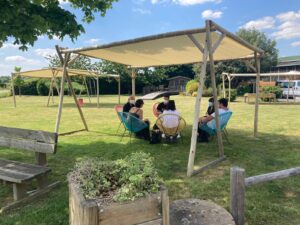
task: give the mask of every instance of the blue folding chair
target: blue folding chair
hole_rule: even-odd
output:
[[[137,118],[129,113],[125,112],[118,112],[119,117],[120,115],[121,120],[124,125],[125,129],[121,139],[121,142],[127,130],[129,133],[130,137],[130,141],[131,143],[131,139],[132,133],[136,133],[148,127],[148,124],[144,122],[144,121]]]
[[[221,133],[222,131],[228,143],[230,143],[228,138],[228,134],[226,130],[226,127],[232,115],[232,112],[230,111],[227,112],[220,115],[220,123]],[[210,126],[207,125],[207,123],[203,124],[201,124],[199,128],[204,131],[208,133],[211,136],[213,136],[217,134],[216,120],[214,119],[210,122]]]

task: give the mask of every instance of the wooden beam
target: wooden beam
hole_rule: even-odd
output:
[[[162,207],[162,217],[163,223],[161,224],[165,225],[169,225],[170,224],[170,220],[169,215],[170,215],[169,206],[169,200],[168,191],[164,186],[161,191]]]
[[[86,80],[86,77],[83,77],[85,85],[87,91],[88,99],[89,97],[89,101],[91,104],[91,99],[88,87]]]
[[[223,98],[227,97],[226,96],[225,85],[225,74],[222,74],[222,88]]]
[[[229,88],[228,93],[228,101],[231,102],[231,83],[232,77],[230,76],[228,76],[229,85],[228,90]]]
[[[72,95],[78,110],[82,121],[86,130],[88,131],[88,127],[83,114],[82,110],[80,106],[74,90],[72,84],[70,77],[68,76],[68,72],[66,72],[65,76],[68,83],[71,94]]]
[[[217,41],[216,41],[212,48],[212,52],[214,53],[221,43],[224,38],[225,38],[225,34],[223,32]]]
[[[96,88],[97,86],[97,106],[99,109],[99,77],[98,75],[96,79],[97,84]]]
[[[265,182],[275,180],[286,178],[291,176],[300,175],[300,167],[295,167],[297,168],[294,168],[283,170],[265,174],[260,175],[256,176],[249,177],[245,179],[245,185],[248,186]]]
[[[257,52],[255,52],[255,64],[257,73],[256,80],[256,96],[255,107],[254,124],[254,137],[257,137],[258,129],[258,119],[259,103],[259,89],[260,73],[260,58],[258,56]]]
[[[199,87],[197,91],[197,94],[195,102],[195,108],[193,124],[192,131],[192,135],[191,139],[190,150],[187,168],[187,176],[189,177],[193,175],[194,162],[196,151],[197,142],[198,130],[199,116],[200,112],[201,100],[203,92],[203,88],[205,80],[207,64],[208,53],[207,42],[207,38],[206,38],[204,50],[204,54],[202,54],[202,62],[201,71],[199,75]]]
[[[70,56],[70,53],[66,53],[65,55],[65,59],[64,60],[61,54],[58,46],[56,44],[56,48],[57,52],[62,64],[63,64],[63,74],[61,80],[60,94],[59,99],[59,103],[57,115],[56,120],[55,129],[55,133],[58,133],[59,129],[60,122],[61,118],[63,102],[64,94],[64,89],[65,77],[66,77],[68,61]]]
[[[48,97],[47,106],[48,108],[49,104],[51,95],[51,90],[53,95],[52,84],[53,86],[53,77],[52,77],[50,82],[49,89]]]
[[[118,104],[120,104],[120,100],[121,90],[121,77],[119,76],[118,80],[117,78],[118,82]]]
[[[210,65],[211,84],[212,84],[214,100],[215,116],[217,132],[218,145],[219,149],[219,155],[220,157],[224,156],[224,150],[222,138],[222,134],[220,125],[219,108],[218,98],[216,82],[215,73],[214,61],[212,48],[211,31],[211,21],[207,20],[206,22],[206,26],[207,32],[206,30],[207,39],[207,43],[209,55]]]
[[[11,76],[11,83],[12,87],[11,88],[13,96],[14,107],[16,108],[16,100],[14,86],[14,80],[13,82],[14,77],[12,73]]]
[[[131,71],[132,85],[132,95],[135,96],[136,94],[136,86],[135,82],[136,76],[136,72],[134,68],[132,68]]]
[[[200,45],[202,44],[198,42],[197,39],[196,40],[192,34],[189,34],[187,35],[194,44],[201,52],[202,53],[204,54],[204,49],[202,45]]]
[[[244,225],[244,220],[245,200],[245,170],[241,168],[237,167],[233,167],[230,171],[230,193],[231,197],[230,200],[230,211],[235,221],[235,225]]]
[[[192,175],[195,175],[203,172],[209,169],[225,160],[226,160],[226,156],[223,156],[215,160],[200,168],[196,170],[194,170]]]

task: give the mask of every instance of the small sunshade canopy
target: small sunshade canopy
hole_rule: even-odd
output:
[[[62,77],[63,73],[63,68],[58,68],[60,67],[56,68],[48,68],[33,70],[15,73],[14,72],[14,76],[18,76],[17,75],[25,77],[40,78],[49,78],[56,77],[54,78]],[[120,75],[110,74],[105,74],[99,73],[92,71],[77,69],[68,69],[68,75],[71,76],[93,76],[98,77],[96,76],[107,77],[113,77],[118,78],[119,76]]]
[[[206,29],[191,29],[193,30],[188,30],[166,33],[158,35],[154,35],[140,38],[91,47],[66,50],[62,50],[62,52],[69,52],[76,53],[87,56],[106,60],[126,65],[130,67],[138,68],[173,65],[197,63],[202,62],[202,54],[199,50],[199,44],[205,46]],[[221,40],[220,44],[214,53],[214,60],[219,61],[235,59],[252,58],[254,57],[254,51],[262,53],[263,51],[249,44],[238,37],[228,32],[224,35],[220,30],[214,29],[211,33],[212,43],[216,43]]]

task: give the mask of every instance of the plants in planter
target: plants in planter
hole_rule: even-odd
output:
[[[148,153],[134,153],[122,159],[113,162],[103,161],[96,159],[86,159],[76,164],[75,168],[69,175],[70,201],[70,224],[74,225],[81,224],[121,224],[118,221],[122,220],[122,224],[126,225],[137,224],[142,224],[151,221],[158,224],[162,221],[168,221],[168,215],[165,219],[163,211],[168,210],[168,198],[166,189],[162,190],[160,186],[161,181],[153,165],[153,160]],[[163,223],[168,225],[168,222]]]

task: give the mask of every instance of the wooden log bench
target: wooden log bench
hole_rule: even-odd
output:
[[[259,93],[259,98],[265,100],[265,99],[269,99],[269,101],[273,100],[275,103],[276,99],[276,95],[273,93]],[[256,98],[256,93],[247,93],[245,94],[244,95],[244,102],[245,102],[249,103],[251,98],[252,99],[253,99],[254,102]]]
[[[46,154],[56,154],[56,149],[58,136],[57,133],[14,128],[4,127],[0,126],[0,147],[31,151],[35,153],[36,165],[34,165],[22,162],[0,159],[0,180],[2,180],[8,184],[12,183],[13,189],[13,195],[14,201],[0,209],[0,213],[26,203],[39,196],[46,193],[56,186],[60,182],[55,182],[51,184],[48,184],[47,174],[52,170],[47,165]],[[37,179],[37,190],[27,192],[26,186],[29,181],[30,183],[33,179]]]

